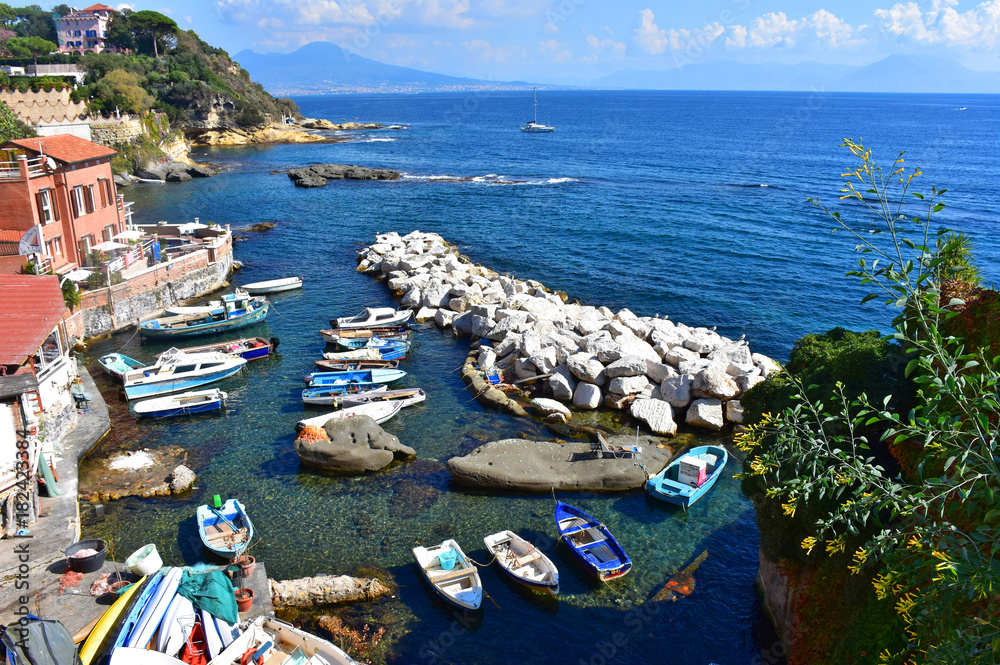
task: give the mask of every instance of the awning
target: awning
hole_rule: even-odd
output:
[[[80,268],[77,268],[62,275],[63,280],[67,279],[75,282],[84,280],[93,274],[93,271]]]
[[[133,241],[138,239],[145,235],[145,233],[139,230],[133,229],[127,229],[114,236],[113,235],[113,240],[124,240]]]
[[[7,398],[17,396],[21,394],[34,391],[38,388],[38,383],[36,378],[33,373],[27,372],[27,373],[4,376],[0,376],[0,398]]]
[[[129,245],[116,242],[112,241],[106,241],[92,246],[91,249],[104,252],[113,250],[118,249],[125,249],[129,247]]]

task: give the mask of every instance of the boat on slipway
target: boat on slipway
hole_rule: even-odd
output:
[[[215,353],[186,354],[177,351],[166,358],[162,357],[157,365],[128,372],[123,379],[126,396],[130,400],[192,390],[201,386],[224,379],[240,371],[246,364],[246,360],[237,356]]]

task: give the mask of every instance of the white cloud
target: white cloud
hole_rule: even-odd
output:
[[[964,12],[956,11],[957,2],[953,0],[934,0],[930,10],[923,12],[915,2],[898,3],[888,9],[879,9],[875,11],[878,26],[884,35],[888,35],[900,42],[924,45],[942,45],[973,50],[991,49],[1000,44],[1000,0],[988,0]]]
[[[555,39],[539,42],[539,52],[548,55],[556,62],[565,62],[572,59],[573,55],[568,42],[561,42]]]
[[[526,49],[518,45],[496,47],[492,45],[487,41],[482,39],[477,39],[464,42],[463,46],[483,62],[494,62],[498,63],[514,61],[523,61],[527,59],[528,53]]]
[[[194,21],[193,22],[193,17],[189,15],[185,15],[184,17],[183,15],[183,20],[190,25],[193,25]]]
[[[475,25],[475,20],[465,15],[470,10],[470,4],[468,0],[421,0],[424,6],[423,21],[430,25],[466,29]]]
[[[659,28],[654,21],[654,15],[651,9],[644,9],[640,11],[640,24],[634,31],[634,38],[640,50],[648,54],[654,55],[662,53],[666,50],[668,43],[666,31]]]
[[[121,11],[127,9],[135,11],[135,5],[132,3],[121,3],[116,6],[116,10]]]
[[[547,22],[544,27],[544,31],[547,33],[554,33],[559,31],[560,29],[558,26],[551,22]]]

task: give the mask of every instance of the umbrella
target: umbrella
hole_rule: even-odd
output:
[[[64,280],[67,279],[73,281],[81,281],[86,279],[93,274],[93,271],[77,268],[66,273],[62,276]]]
[[[125,249],[129,247],[129,245],[116,242],[112,241],[106,241],[92,246],[90,249],[103,252],[118,249]]]
[[[133,229],[128,229],[116,235],[111,239],[116,240],[137,240],[145,234],[141,231]]]

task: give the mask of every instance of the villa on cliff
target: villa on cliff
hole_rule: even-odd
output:
[[[94,263],[94,247],[113,238],[124,231],[129,221],[128,206],[117,192],[110,163],[116,150],[70,135],[57,135],[9,141],[0,146],[0,198],[4,203],[0,210],[0,274],[16,274],[20,272],[28,255],[34,255],[41,266],[62,274]]]
[[[69,314],[64,302],[58,277],[53,275],[0,275],[0,537],[8,537],[33,522],[38,513],[37,478],[52,474],[54,443],[76,425],[78,408],[73,388],[79,382],[76,361],[69,356],[69,339],[66,324]]]
[[[73,10],[70,14],[53,16],[57,35],[60,53],[74,53],[83,54],[89,52],[99,53],[103,51],[118,52],[117,48],[107,43],[106,38],[106,30],[111,17],[118,12],[114,8],[101,4],[96,4],[81,10]]]

